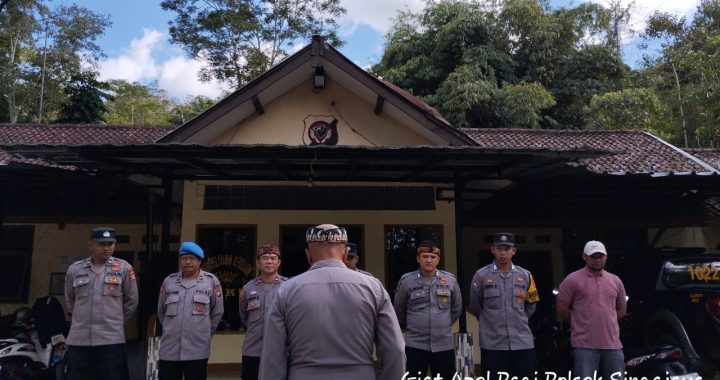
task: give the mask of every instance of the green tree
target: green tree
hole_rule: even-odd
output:
[[[3,101],[5,120],[11,123],[17,122],[29,107],[32,96],[25,84],[32,80],[32,70],[26,63],[33,60],[36,53],[34,48],[33,31],[37,30],[38,24],[34,14],[41,4],[34,0],[16,0],[7,4],[4,12],[0,14],[0,93]]]
[[[662,13],[655,13],[649,20],[645,34],[646,39],[661,41],[662,52],[658,57],[646,57],[644,71],[660,78],[655,86],[660,98],[670,105],[675,123],[672,141],[686,146],[713,147],[718,145],[720,113],[720,60],[718,54],[720,47],[720,4],[713,0],[702,0],[691,22],[673,15]]]
[[[172,110],[173,117],[171,121],[173,125],[179,125],[183,124],[206,110],[216,103],[216,100],[202,96],[196,96],[187,100],[185,103],[174,106]]]
[[[629,71],[614,50],[604,45],[587,43],[588,36],[605,34],[609,17],[606,9],[594,4],[583,4],[574,8],[551,10],[540,0],[506,0],[489,8],[485,2],[444,0],[428,3],[421,13],[403,12],[398,16],[387,37],[387,44],[381,61],[371,68],[373,73],[400,86],[434,106],[456,127],[527,127],[581,128],[585,123],[583,109],[593,95],[622,87]],[[515,102],[511,96],[538,96],[531,102]]]
[[[97,81],[95,73],[89,72],[72,75],[70,82],[66,86],[63,91],[67,97],[60,110],[59,116],[55,123],[68,123],[91,124],[105,122],[104,113],[108,111],[103,99],[112,99],[112,97],[101,89],[108,89],[108,85]]]
[[[588,122],[588,129],[621,130],[641,130],[650,132],[662,138],[672,138],[672,125],[670,107],[658,97],[653,88],[629,88],[615,92],[610,92],[593,96],[588,107],[590,115]]]
[[[173,107],[173,103],[167,98],[167,94],[162,90],[158,89],[156,82],[149,85],[144,85],[137,82],[130,83],[123,80],[110,80],[109,83],[110,88],[109,92],[113,93],[113,99],[107,103],[108,111],[106,115],[107,124],[150,126],[159,125],[172,125],[173,115],[171,111]]]
[[[537,83],[521,83],[513,85],[507,85],[500,90],[495,100],[496,104],[495,108],[503,121],[505,126],[512,128],[539,128],[542,118],[541,111],[557,104],[552,96],[541,84]]]
[[[52,9],[35,0],[13,0],[7,4],[4,12],[0,13],[0,92],[3,96],[3,105],[0,110],[4,120],[13,123],[20,121],[25,122],[40,122],[56,116],[64,99],[63,85],[72,75],[80,73],[84,65],[94,65],[102,53],[95,40],[104,30],[110,24],[106,16],[101,16],[79,6],[62,6]]]
[[[238,88],[265,71],[285,57],[290,46],[299,40],[308,41],[312,35],[326,35],[332,44],[339,46],[340,40],[337,34],[337,18],[345,13],[338,0],[163,0],[161,4],[162,8],[175,13],[176,17],[170,24],[171,43],[180,45],[189,57],[202,59],[205,63],[200,75],[201,80],[208,81],[214,78]]]

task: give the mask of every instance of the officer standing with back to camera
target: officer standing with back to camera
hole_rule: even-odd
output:
[[[288,278],[278,275],[278,271],[281,264],[281,253],[278,246],[271,244],[267,244],[260,247],[257,252],[256,264],[260,271],[260,275],[246,284],[243,288],[239,304],[239,314],[241,322],[245,329],[245,336],[242,351],[242,380],[258,380],[260,358],[263,340],[264,318],[281,283]]]
[[[129,378],[125,341],[124,325],[134,313],[138,305],[138,291],[132,266],[124,260],[112,257],[116,241],[116,230],[109,227],[99,227],[92,230],[88,244],[90,257],[72,264],[68,269],[65,281],[65,296],[67,309],[71,316],[71,327],[67,338],[69,362],[69,380],[124,380]]]
[[[401,327],[405,329],[405,351],[407,359],[406,369],[410,376],[424,379],[429,366],[431,371],[431,377],[435,378],[438,374],[445,380],[451,379],[455,371],[455,362],[452,325],[459,317],[462,309],[462,299],[459,285],[452,274],[436,268],[440,261],[440,250],[433,241],[423,241],[417,249],[416,258],[419,266],[418,270],[404,274],[398,283],[394,298],[394,307]]]
[[[179,380],[183,378],[187,380],[205,380],[207,376],[207,364],[210,354],[211,339],[222,317],[224,310],[222,287],[217,277],[200,269],[204,256],[202,248],[193,242],[183,242],[179,250],[179,272],[169,275],[162,284],[158,301],[158,319],[163,328],[160,345],[158,369],[159,380]]]
[[[263,380],[295,380],[318,379],[358,380],[401,380],[404,372],[404,360],[402,336],[388,293],[377,278],[348,270],[344,263],[346,257],[347,231],[331,223],[309,228],[306,232],[306,255],[311,265],[309,270],[284,282],[279,288],[265,319],[259,378]],[[376,371],[373,359],[374,348],[379,362]]]
[[[509,374],[510,377],[521,377],[533,378],[535,370],[534,338],[527,322],[534,312],[539,298],[533,277],[529,271],[512,263],[512,257],[516,254],[515,235],[511,233],[495,233],[490,249],[495,258],[494,262],[478,270],[472,279],[470,302],[468,310],[478,318],[480,339],[482,375],[492,380],[498,379],[499,373]]]

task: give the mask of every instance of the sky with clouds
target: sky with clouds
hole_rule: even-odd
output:
[[[181,101],[195,95],[202,95],[214,98],[219,97],[225,89],[217,82],[203,83],[197,77],[201,62],[187,58],[177,46],[170,45],[168,39],[167,24],[174,14],[162,10],[157,1],[139,0],[109,1],[85,0],[73,1],[98,13],[110,15],[113,24],[99,41],[107,56],[100,63],[101,80],[122,79],[144,83],[157,82],[158,86],[174,98]],[[346,16],[339,20],[341,38],[346,42],[340,51],[361,67],[367,67],[380,60],[385,40],[384,36],[398,12],[403,10],[418,11],[422,9],[425,0],[341,0],[342,5],[348,10]],[[700,0],[673,1],[663,0],[636,0],[631,27],[639,31],[643,29],[645,19],[656,11],[667,12],[679,15],[690,15],[696,8]],[[641,57],[631,38],[627,38],[623,52],[626,62],[631,65]],[[551,0],[552,7],[577,5],[578,0]],[[606,0],[593,0],[602,3]],[[622,0],[625,5],[629,0]]]

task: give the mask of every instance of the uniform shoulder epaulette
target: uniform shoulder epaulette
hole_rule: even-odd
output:
[[[120,258],[112,256],[112,258],[111,259],[116,262],[118,262],[122,264],[124,264],[131,265],[128,262]]]
[[[483,271],[488,271],[492,270],[493,266],[495,265],[494,262],[489,264],[488,264],[482,267],[477,271],[479,272]]]
[[[214,274],[210,272],[202,271],[205,275],[211,279],[216,278],[217,278]]]
[[[285,281],[288,280],[288,277],[282,276],[278,276],[281,281]]]
[[[515,269],[519,271],[527,274],[530,275],[531,273],[530,271],[518,265],[513,264],[515,268]]]
[[[177,272],[173,273],[167,276],[169,278],[173,278],[178,276],[179,274],[180,273]]]
[[[90,258],[84,258],[86,259],[79,260],[72,263],[69,267],[70,268],[74,266],[82,265]]]
[[[444,270],[442,270],[438,269],[439,272],[445,275],[448,275],[452,277],[453,278],[457,277],[452,273]]]
[[[401,281],[407,277],[415,274],[417,272],[408,272],[404,274],[403,274],[400,279],[400,281]]]

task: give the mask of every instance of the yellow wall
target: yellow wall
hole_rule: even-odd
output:
[[[267,104],[263,104],[265,112],[262,116],[256,114],[220,135],[212,144],[284,144],[293,146],[309,144],[307,129],[314,119],[309,115],[330,115],[338,120],[338,145],[365,146],[399,146],[432,145],[430,142],[408,128],[399,124],[384,114],[374,115],[374,105],[362,100],[336,82],[328,80],[325,89],[314,93],[311,86],[307,84],[298,87]],[[302,121],[307,118],[306,123]]]
[[[34,224],[34,234],[29,295],[27,304],[0,304],[0,311],[4,314],[10,313],[22,306],[32,306],[36,299],[49,295],[50,279],[50,274],[54,272],[66,272],[67,266],[76,260],[88,257],[87,247],[90,231],[98,225],[82,224],[69,224],[65,225],[51,224]],[[139,273],[139,263],[137,259],[137,252],[146,250],[141,237],[145,235],[145,225],[137,224],[124,224],[120,225],[112,225],[117,231],[118,235],[129,235],[129,243],[116,244],[116,251],[135,251],[135,259],[133,263],[136,273]],[[126,336],[130,339],[135,339],[137,334],[137,318],[132,318],[126,327]],[[61,302],[65,308],[64,295],[55,295]],[[143,280],[138,276],[138,282]]]
[[[279,242],[279,225],[315,225],[323,223],[330,223],[340,225],[362,225],[364,229],[365,269],[378,277],[381,281],[385,282],[384,233],[384,225],[420,225],[424,224],[443,225],[443,244],[444,252],[449,253],[455,252],[455,243],[454,204],[444,201],[436,202],[436,210],[412,211],[386,211],[348,210],[337,211],[305,210],[203,210],[204,184],[241,184],[237,182],[208,182],[186,181],[184,192],[181,240],[196,240],[196,225],[217,224],[237,224],[257,226],[257,243]],[[213,340],[210,363],[239,363],[242,355],[241,351],[243,334],[217,334]],[[455,274],[457,268],[454,254],[444,254],[444,268]],[[399,185],[385,183],[386,186]]]

